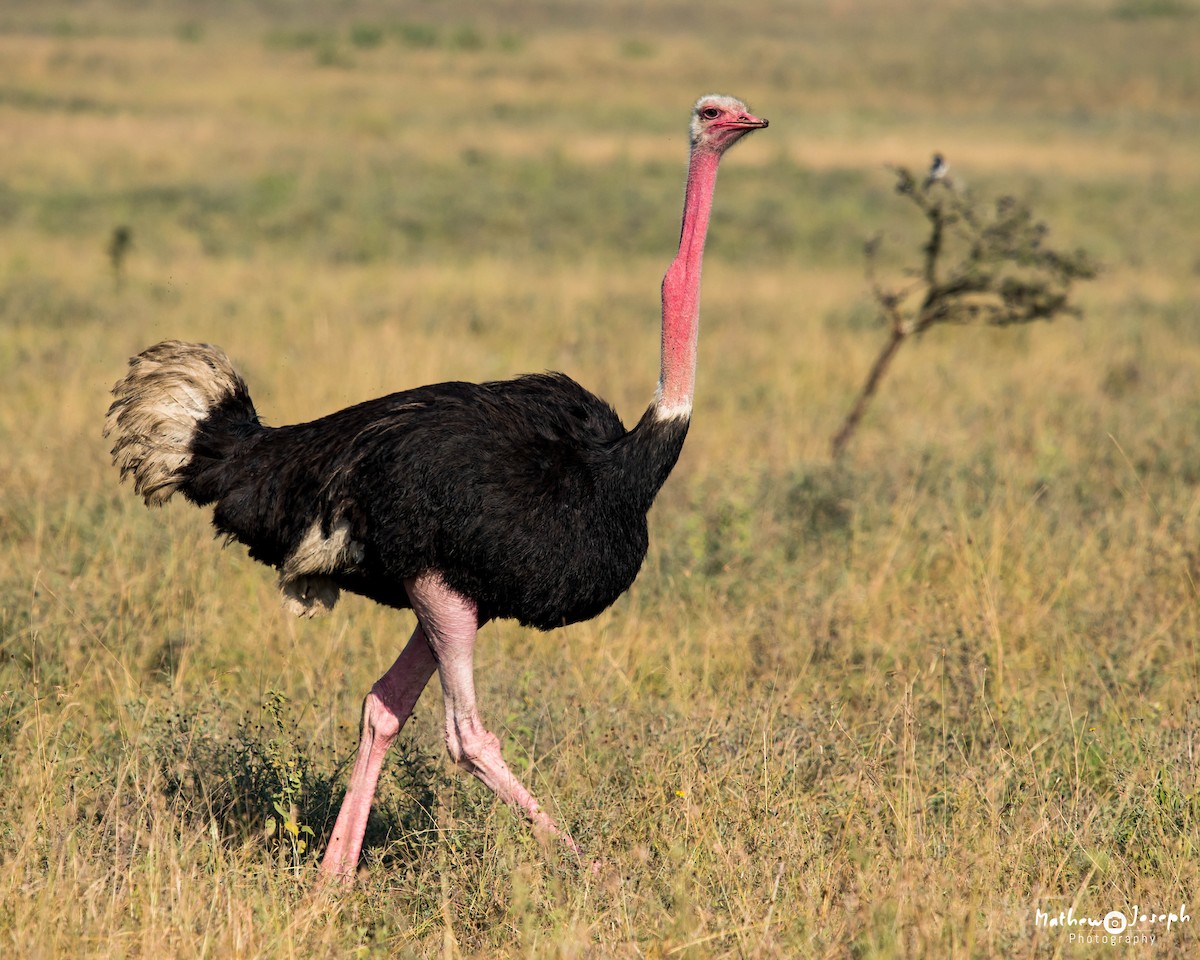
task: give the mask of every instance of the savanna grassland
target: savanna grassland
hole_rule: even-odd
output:
[[[7,0],[0,13],[0,946],[9,957],[861,957],[1195,956],[1200,919],[1129,928],[1154,943],[1082,945],[1036,917],[1177,910],[1199,898],[1197,735],[1200,707],[1200,7],[1189,0],[642,3],[83,2]],[[652,550],[635,588],[596,621],[543,635],[503,622],[485,627],[476,660],[481,706],[515,768],[604,868],[581,872],[443,757],[439,691],[430,688],[387,765],[358,885],[322,889],[314,868],[344,787],[362,696],[407,639],[412,619],[349,596],[324,620],[292,621],[280,610],[273,574],[213,540],[205,513],[177,503],[152,513],[117,478],[100,432],[109,389],[131,354],[165,337],[220,343],[244,372],[266,421],[285,424],[418,383],[563,369],[611,400],[630,423],[651,399],[657,368],[658,285],[677,238],[690,103],[710,90],[741,96],[772,125],[737,147],[723,164],[706,264],[697,405],[687,449],[652,513]],[[937,149],[969,191],[1026,197],[1063,249],[1086,248],[1104,268],[1073,295],[1083,315],[1014,329],[940,327],[904,349],[840,462],[828,446],[885,335],[863,276],[863,240],[881,233],[897,283],[923,237],[885,165],[924,167]]]

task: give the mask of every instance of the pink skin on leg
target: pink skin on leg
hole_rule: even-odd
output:
[[[375,685],[364,700],[360,744],[350,782],[320,867],[322,875],[351,881],[356,871],[371,805],[386,752],[411,714],[417,700],[436,669],[437,664],[422,627],[418,624],[408,644],[390,669]]]
[[[351,882],[355,874],[371,805],[386,752],[411,714],[419,696],[436,668],[441,680],[446,710],[446,744],[451,757],[459,766],[475,775],[505,803],[525,814],[536,829],[558,837],[577,856],[581,852],[572,838],[561,830],[513,774],[501,756],[499,739],[484,728],[476,706],[473,678],[473,649],[479,625],[475,603],[449,589],[437,574],[430,573],[404,582],[419,623],[406,647],[391,668],[374,686],[364,701],[360,744],[350,782],[320,867],[323,875]]]
[[[512,772],[503,759],[498,738],[485,728],[477,710],[473,678],[473,651],[479,623],[475,603],[451,590],[435,573],[406,582],[406,589],[438,662],[438,672],[443,691],[446,711],[446,744],[451,757],[457,765],[474,775],[508,805],[524,813],[535,829],[557,837],[577,856],[581,850],[572,838],[559,828]]]

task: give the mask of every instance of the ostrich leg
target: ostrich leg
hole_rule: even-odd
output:
[[[385,754],[412,712],[416,702],[438,665],[424,631],[419,623],[407,645],[393,665],[374,685],[364,701],[361,726],[361,739],[352,775],[320,868],[324,875],[350,881],[355,873],[371,806]]]
[[[473,650],[479,625],[475,603],[450,589],[437,574],[427,574],[405,582],[406,590],[436,658],[446,711],[446,745],[451,758],[458,766],[474,775],[507,805],[522,812],[537,830],[557,837],[577,856],[581,850],[572,838],[560,829],[508,767],[501,754],[499,739],[485,728],[477,710],[473,677]]]

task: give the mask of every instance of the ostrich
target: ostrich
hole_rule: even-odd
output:
[[[219,533],[246,545],[252,558],[276,568],[286,608],[308,617],[332,607],[342,589],[416,614],[416,626],[405,648],[364,699],[357,759],[320,867],[323,875],[352,880],[384,756],[436,671],[445,701],[445,740],[451,759],[530,820],[535,830],[558,838],[578,857],[580,847],[551,818],[505,764],[497,737],[485,728],[476,705],[472,656],[478,629],[492,618],[510,618],[543,631],[595,617],[632,585],[648,548],[647,511],[682,451],[693,402],[702,257],[719,160],[745,133],[768,126],[734,98],[712,94],[698,100],[691,113],[690,152],[679,251],[662,280],[661,375],[654,400],[634,428],[627,431],[611,406],[561,373],[533,374],[494,383],[449,382],[419,387],[355,405],[311,422],[272,428],[261,424],[245,383],[220,349],[205,344],[165,341],[130,359],[128,373],[115,385],[103,432],[117,435],[112,460],[149,507],[162,504],[177,492],[198,506],[214,504],[213,523]]]

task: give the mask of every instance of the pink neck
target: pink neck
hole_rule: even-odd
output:
[[[705,240],[711,211],[720,153],[712,150],[698,149],[692,151],[688,172],[679,251],[666,273],[662,285],[662,343],[660,380],[654,406],[656,418],[661,420],[690,417],[694,393],[697,348],[701,271]]]

